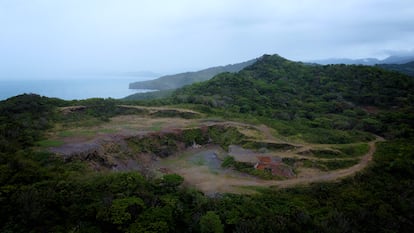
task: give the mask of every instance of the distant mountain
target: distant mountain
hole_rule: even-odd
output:
[[[180,74],[170,75],[165,76],[152,80],[142,81],[131,83],[129,86],[130,89],[141,89],[162,90],[166,90],[179,88],[183,86],[197,82],[205,81],[210,79],[216,75],[220,73],[227,72],[234,73],[239,71],[249,65],[253,64],[257,60],[256,59],[236,64],[221,66],[214,67],[194,72],[178,73]]]
[[[381,61],[375,58],[357,59],[338,58],[329,58],[331,59],[313,60],[309,62],[320,64],[322,65],[335,64],[344,64],[349,65],[354,64],[369,65],[373,65],[381,63],[379,62]]]
[[[332,64],[342,64],[353,65],[351,64],[360,65],[370,65],[370,66],[378,64],[403,64],[412,61],[414,61],[414,55],[408,55],[406,56],[390,56],[382,60],[381,60],[374,58],[353,59],[341,58],[332,58],[328,59],[316,60],[309,61],[309,62],[323,65]]]
[[[409,62],[414,61],[414,55],[409,55],[405,56],[392,56],[385,58],[387,59],[381,60],[379,64],[404,64]]]
[[[168,90],[153,91],[141,93],[136,93],[128,96],[123,99],[127,100],[147,100],[160,99],[168,97],[177,89],[170,89]]]
[[[409,75],[414,77],[414,61],[409,62],[404,64],[380,64],[376,66],[378,66],[384,69],[396,71]]]

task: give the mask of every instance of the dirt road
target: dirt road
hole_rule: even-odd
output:
[[[281,181],[277,181],[272,184],[282,188],[289,187],[297,185],[308,184],[318,182],[322,182],[335,181],[340,179],[354,174],[361,171],[366,168],[370,161],[371,161],[376,150],[376,143],[385,140],[381,137],[377,137],[376,140],[369,142],[369,149],[368,153],[361,157],[361,159],[359,163],[351,167],[344,169],[337,170],[323,174],[318,176],[310,177],[304,177],[300,178]]]
[[[240,174],[227,173],[224,175],[221,173],[211,173],[207,166],[178,166],[171,170],[173,170],[184,177],[187,184],[196,187],[207,194],[222,193],[252,193],[254,189],[250,189],[245,187],[268,187],[275,186],[281,188],[285,188],[300,185],[305,185],[318,182],[333,182],[352,175],[365,169],[372,159],[376,149],[376,143],[385,140],[378,136],[376,140],[369,142],[369,151],[361,157],[359,163],[351,167],[328,172],[321,172],[314,175],[310,175],[306,177],[301,177],[284,180],[274,181],[276,180],[263,180],[256,177],[248,176],[240,176]],[[174,165],[178,164],[169,164]]]

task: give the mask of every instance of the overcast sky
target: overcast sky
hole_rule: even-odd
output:
[[[86,72],[123,72],[145,70],[166,74],[200,69],[212,66],[241,62],[267,54],[277,54],[293,60],[306,60],[337,57],[357,58],[372,57],[382,58],[390,54],[413,52],[414,42],[414,0],[255,0],[205,0],[201,1],[187,0],[0,0],[0,79],[37,75],[47,73]]]

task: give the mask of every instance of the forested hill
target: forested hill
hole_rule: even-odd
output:
[[[384,69],[396,71],[412,76],[414,76],[414,61],[409,62],[404,64],[379,64],[378,66]]]
[[[239,112],[254,112],[259,114],[270,113],[269,111],[289,110],[321,112],[328,111],[341,111],[354,106],[374,106],[382,108],[409,106],[414,97],[414,81],[411,77],[398,73],[386,71],[376,67],[349,65],[310,66],[287,60],[277,55],[265,55],[254,64],[235,74],[227,73],[220,74],[209,81],[185,87],[175,93],[175,99],[183,101],[208,104],[212,106],[225,107],[240,107]],[[331,109],[327,106],[318,108],[315,103],[327,103],[329,102],[343,105]]]
[[[197,82],[205,81],[210,79],[216,75],[220,73],[227,72],[237,72],[249,65],[253,64],[257,60],[255,59],[244,62],[230,65],[223,66],[213,67],[198,71],[194,72],[178,73],[180,74],[170,75],[164,76],[157,79],[132,83],[129,85],[130,89],[142,89],[165,90],[174,89],[179,88],[183,86]]]
[[[375,133],[399,129],[405,133],[406,125],[413,125],[414,119],[412,104],[414,100],[414,78],[399,73],[387,71],[377,67],[350,65],[311,66],[287,60],[277,55],[264,55],[254,64],[235,74],[228,73],[220,74],[209,81],[185,87],[177,91],[174,95],[174,101],[178,103],[189,103],[202,104],[212,107],[217,107],[235,113],[248,113],[277,120],[298,121],[304,122],[311,127],[331,127],[342,130],[369,129]],[[393,121],[397,114],[401,114],[398,121]],[[384,123],[388,120],[393,123],[388,125]],[[366,124],[365,128],[360,126]],[[398,134],[403,132],[393,132]],[[360,121],[356,121],[359,117]]]

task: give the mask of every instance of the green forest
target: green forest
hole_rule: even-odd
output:
[[[414,76],[414,62],[413,61],[403,64],[382,64],[376,65],[384,69],[401,72],[402,73],[406,74],[410,76]]]
[[[337,65],[315,66],[289,61],[277,55],[266,55],[237,73],[222,73],[207,81],[186,86],[173,92],[171,97],[146,101],[135,101],[108,99],[93,99],[68,101],[31,94],[25,94],[0,101],[0,232],[225,232],[413,232],[414,222],[414,79],[401,73],[384,70],[379,67]],[[334,145],[343,151],[350,150],[340,144],[368,142],[379,136],[386,140],[377,144],[377,149],[368,167],[361,172],[336,182],[314,183],[287,188],[269,187],[255,188],[256,194],[241,194],[219,193],[208,195],[186,184],[184,178],[177,174],[166,174],[160,177],[150,177],[135,171],[94,171],[86,162],[74,159],[67,160],[47,150],[48,132],[56,126],[99,125],[112,121],[113,117],[140,114],[146,109],[119,107],[124,105],[154,107],[172,106],[200,112],[211,121],[218,118],[253,124],[263,124],[275,130],[279,136],[287,140]],[[225,133],[217,133],[224,148],[240,137],[236,132]],[[62,114],[61,108],[80,105],[85,109],[81,113]],[[320,151],[319,157],[330,156]],[[197,134],[191,138],[196,142]],[[362,143],[359,149],[365,150]]]
[[[199,82],[208,80],[220,73],[226,72],[230,72],[234,73],[239,71],[249,65],[253,64],[256,60],[250,60],[245,62],[229,65],[223,66],[213,67],[205,69],[199,71],[182,73],[173,75],[169,75],[163,76],[154,80],[143,81],[139,82],[131,83],[130,86],[131,89],[142,89],[165,90],[170,90],[179,88],[183,86],[191,84],[195,82]]]

